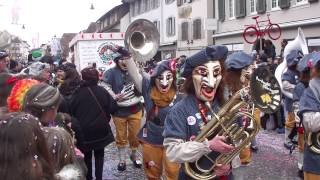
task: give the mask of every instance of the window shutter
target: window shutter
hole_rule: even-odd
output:
[[[290,0],[279,0],[278,4],[279,2],[279,7],[282,9],[286,9],[290,7]]]
[[[246,13],[246,0],[236,0],[236,17],[238,18],[245,17]]]
[[[312,2],[317,2],[319,0],[307,0],[311,3]]]
[[[177,6],[181,6],[182,4],[182,0],[177,0]]]
[[[256,6],[257,13],[261,14],[264,13],[265,13],[266,9],[266,0],[256,0],[257,5]]]
[[[201,19],[197,19],[193,21],[193,39],[201,39]]]
[[[224,21],[225,19],[225,0],[218,0],[218,10],[219,16],[218,16],[220,21]]]
[[[188,22],[183,22],[181,25],[181,32],[182,30],[181,36],[181,40],[184,41],[188,40],[188,33],[189,31]]]

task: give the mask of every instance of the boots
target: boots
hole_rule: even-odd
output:
[[[286,126],[285,131],[285,138],[284,147],[285,147],[290,150],[292,148],[293,144],[290,139],[289,136],[292,130],[292,128],[287,128]]]
[[[119,163],[117,167],[118,171],[125,171],[126,169],[126,157],[125,159],[126,155],[125,152],[125,148],[118,148]]]

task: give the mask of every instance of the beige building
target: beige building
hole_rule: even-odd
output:
[[[272,40],[272,41],[276,47],[277,56],[280,52],[280,44],[282,39],[293,40],[297,35],[297,31],[298,27],[301,27],[307,40],[310,51],[315,50],[320,50],[320,2],[317,0],[215,0],[215,12],[218,22],[217,31],[212,36],[215,44],[222,44],[226,45],[230,51],[234,51],[243,50],[250,53],[253,45],[245,42],[242,35],[245,25],[255,24],[253,17],[258,15],[260,20],[267,20],[267,14],[270,14],[270,19],[272,23],[279,24],[282,30],[282,36],[277,40]],[[266,40],[270,38],[265,35]]]
[[[217,22],[214,11],[215,9],[215,0],[177,0],[178,12],[178,31],[177,52],[177,56],[183,55],[190,56],[195,53],[207,46],[213,44],[213,40],[212,36],[214,31],[217,27]]]

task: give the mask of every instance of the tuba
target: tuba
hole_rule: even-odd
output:
[[[134,21],[128,26],[128,27],[125,34],[125,38],[124,42],[126,47],[132,55],[133,59],[139,62],[146,62],[153,58],[156,54],[158,50],[160,42],[160,36],[157,28],[151,21],[144,19],[138,19]]]
[[[288,43],[284,50],[283,57],[284,58],[282,63],[276,68],[275,75],[279,83],[283,94],[288,97],[292,99],[292,94],[290,94],[283,90],[282,85],[282,76],[285,72],[287,68],[286,56],[293,50],[301,50],[304,55],[309,53],[307,43],[305,37],[301,28],[299,26],[298,30],[298,34],[296,38],[292,41]]]
[[[220,109],[218,113],[214,113],[209,104],[206,104],[211,113],[213,118],[205,125],[194,141],[202,142],[207,139],[211,139],[217,135],[222,135],[227,137],[227,143],[233,144],[235,148],[231,153],[225,153],[211,152],[203,156],[195,162],[189,163],[190,162],[184,163],[185,172],[191,177],[195,179],[211,179],[215,178],[214,169],[218,164],[228,164],[248,145],[258,132],[259,128],[257,123],[253,116],[253,112],[245,111],[240,110],[252,105],[257,107],[262,111],[268,113],[276,111],[279,108],[281,99],[281,92],[280,87],[275,77],[264,67],[260,67],[254,71],[250,79],[250,88],[246,87],[240,90]],[[251,129],[246,129],[238,125],[237,118],[249,118],[251,121]]]

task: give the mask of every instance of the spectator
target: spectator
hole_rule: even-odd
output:
[[[284,59],[283,55],[284,51],[285,48],[288,43],[289,42],[285,39],[283,39],[281,43],[281,49],[280,56],[283,60]]]
[[[8,57],[9,55],[6,51],[0,50],[0,73],[5,73],[3,72],[8,73],[9,73],[8,67],[9,63],[9,59]]]
[[[31,115],[24,113],[10,113],[0,117],[0,148],[0,176],[2,180],[30,179],[39,179],[54,180],[53,169],[52,163],[49,154],[46,141],[43,133],[39,125],[39,121]]]
[[[99,78],[98,71],[92,67],[89,67],[82,70],[81,73],[83,81],[80,86],[75,92],[72,97],[70,104],[70,109],[71,113],[79,122],[81,129],[83,133],[83,142],[79,142],[79,147],[82,152],[84,152],[85,163],[86,163],[88,169],[87,180],[92,179],[92,151],[94,152],[95,164],[95,175],[97,180],[101,180],[102,178],[103,167],[104,157],[104,147],[110,144],[114,139],[109,123],[110,119],[110,114],[115,112],[116,108],[116,104],[112,97],[108,93],[104,88],[97,85]]]

